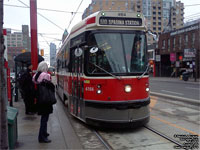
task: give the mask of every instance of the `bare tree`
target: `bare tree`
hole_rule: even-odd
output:
[[[7,116],[6,101],[7,99],[5,87],[6,87],[5,71],[4,62],[4,49],[5,51],[4,43],[3,32],[2,34],[3,28],[3,0],[0,0],[0,149],[4,150],[8,149],[8,131]]]

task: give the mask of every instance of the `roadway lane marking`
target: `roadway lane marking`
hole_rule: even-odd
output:
[[[184,87],[187,89],[198,90],[200,89],[198,88],[188,87]]]
[[[179,95],[183,95],[185,94],[175,92],[164,90],[160,90],[163,92],[174,94]]]
[[[151,118],[155,119],[169,125],[170,126],[180,129],[187,132],[191,134],[200,136],[198,133],[192,131],[179,126],[175,124],[169,122],[165,120],[159,118],[155,116],[152,116],[151,114]]]
[[[156,105],[158,97],[152,96],[150,96],[151,100],[150,104],[150,108],[152,108]]]

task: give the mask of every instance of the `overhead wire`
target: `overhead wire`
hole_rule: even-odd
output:
[[[44,16],[38,12],[36,13],[48,21],[53,24],[64,32],[64,29],[59,26]],[[29,6],[20,0],[18,0],[19,2],[28,7],[29,7]]]
[[[72,13],[72,17],[67,28],[67,32],[68,31],[71,24],[74,18],[77,13],[75,12],[78,12],[79,9],[83,1],[84,0],[81,0],[81,1],[76,11],[74,12],[76,13]]]
[[[41,8],[37,8],[38,10],[49,11],[57,12],[64,13],[76,13],[74,12],[69,11],[59,10],[51,9]],[[16,5],[4,4],[4,6],[13,7],[26,8],[31,8],[28,6],[20,6]],[[78,13],[84,13],[82,12],[75,12]]]

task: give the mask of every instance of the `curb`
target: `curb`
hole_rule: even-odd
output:
[[[150,92],[150,95],[158,96],[166,98],[169,98],[175,100],[184,102],[189,103],[195,105],[200,105],[200,100],[198,100],[186,98],[175,96],[173,96],[165,94],[154,92]]]
[[[177,79],[163,78],[160,77],[160,78],[153,77],[152,79],[150,76],[150,81],[158,81],[169,82],[173,82],[184,83],[195,84],[199,84],[200,86],[200,82],[198,79],[195,83],[195,81],[189,81],[191,80],[187,81],[184,81],[177,78]]]

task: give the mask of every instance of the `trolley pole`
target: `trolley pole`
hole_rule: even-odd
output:
[[[33,73],[35,73],[37,69],[38,63],[38,48],[37,43],[38,45],[37,38],[37,0],[30,0],[30,18],[31,34],[31,62],[33,67],[32,68]]]

